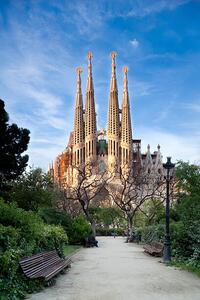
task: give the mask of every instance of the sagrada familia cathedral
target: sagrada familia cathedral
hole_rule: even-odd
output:
[[[61,187],[75,184],[75,175],[77,167],[88,163],[92,163],[94,167],[92,172],[97,173],[105,170],[112,173],[123,173],[129,168],[135,168],[139,166],[143,172],[152,173],[162,173],[162,157],[159,144],[157,150],[152,153],[150,151],[150,145],[147,146],[147,150],[145,154],[141,153],[141,140],[133,138],[131,114],[130,111],[130,103],[128,89],[128,67],[123,67],[124,77],[123,94],[121,108],[119,108],[118,93],[116,74],[116,52],[111,53],[112,62],[110,88],[108,111],[108,123],[107,130],[104,129],[98,130],[97,126],[95,104],[94,87],[92,73],[92,53],[88,52],[88,72],[86,89],[85,106],[83,103],[81,80],[81,68],[77,67],[77,86],[75,102],[74,123],[74,130],[70,134],[68,144],[62,153],[56,157],[54,164],[50,165],[49,174],[53,177],[55,182]]]

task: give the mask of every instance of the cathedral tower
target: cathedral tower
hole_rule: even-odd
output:
[[[130,107],[128,89],[128,81],[127,76],[128,68],[124,66],[123,72],[124,70],[124,85],[123,94],[122,107],[121,128],[121,166],[122,170],[128,167],[130,167],[132,159],[132,129],[131,122]]]
[[[77,88],[75,106],[74,126],[74,138],[73,157],[73,163],[76,167],[77,166],[83,163],[84,163],[85,157],[85,152],[84,133],[84,128],[83,109],[82,91],[81,88],[81,74],[82,70],[79,66],[77,69]]]
[[[86,93],[85,114],[85,158],[86,162],[90,160],[95,161],[96,161],[97,151],[97,137],[96,116],[95,107],[94,94],[94,90],[92,74],[92,64],[91,62],[92,58],[92,54],[90,51],[88,54],[88,73],[86,89]]]
[[[109,103],[108,124],[108,131],[107,135],[108,139],[108,167],[110,172],[113,172],[119,168],[119,159],[120,127],[119,111],[118,96],[117,82],[116,75],[116,63],[115,65],[116,53],[114,52],[111,53],[112,61],[112,72],[110,86],[110,96]]]

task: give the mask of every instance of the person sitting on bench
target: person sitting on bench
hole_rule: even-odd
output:
[[[88,247],[95,247],[93,246],[98,247],[98,242],[95,238],[95,237],[91,235],[91,236],[86,237],[85,240],[85,246]]]

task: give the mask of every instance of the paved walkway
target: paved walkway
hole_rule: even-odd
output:
[[[124,238],[99,238],[99,248],[91,248],[83,249],[76,254],[73,258],[73,262],[72,267],[67,274],[59,276],[55,286],[48,288],[37,294],[32,295],[31,300],[123,300],[179,300],[200,300],[200,279],[194,275],[185,271],[177,270],[159,263],[159,259],[151,257],[143,253],[143,249],[139,246],[134,244],[128,244],[124,243]]]

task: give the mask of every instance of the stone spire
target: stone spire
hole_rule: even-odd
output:
[[[115,65],[116,53],[114,52],[111,53],[112,63],[112,71],[110,87],[110,98],[109,103],[108,124],[108,163],[109,171],[114,172],[114,170],[118,170],[119,166],[118,164],[119,162],[119,153],[120,131],[120,127],[119,110],[118,97],[118,93],[116,75],[116,63]]]
[[[75,108],[74,125],[74,141],[73,158],[73,162],[76,166],[84,162],[84,128],[83,109],[82,91],[81,88],[81,73],[82,71],[80,67],[76,68],[77,74],[77,88],[75,104]]]
[[[150,174],[152,170],[153,162],[150,149],[150,145],[148,143],[147,148],[146,157],[145,164],[145,168],[146,172]]]
[[[86,160],[91,159],[97,160],[96,159],[96,155],[97,155],[96,151],[97,145],[97,139],[96,118],[95,106],[94,95],[94,90],[92,74],[92,62],[91,64],[92,58],[92,54],[90,51],[88,54],[88,73],[86,89],[86,94],[85,115],[85,156]]]
[[[131,123],[130,106],[129,102],[128,85],[128,79],[127,77],[128,69],[129,68],[125,67],[123,68],[124,74],[124,84],[123,95],[122,108],[121,129],[121,167],[124,168],[128,166],[130,166],[132,159],[132,128]]]

